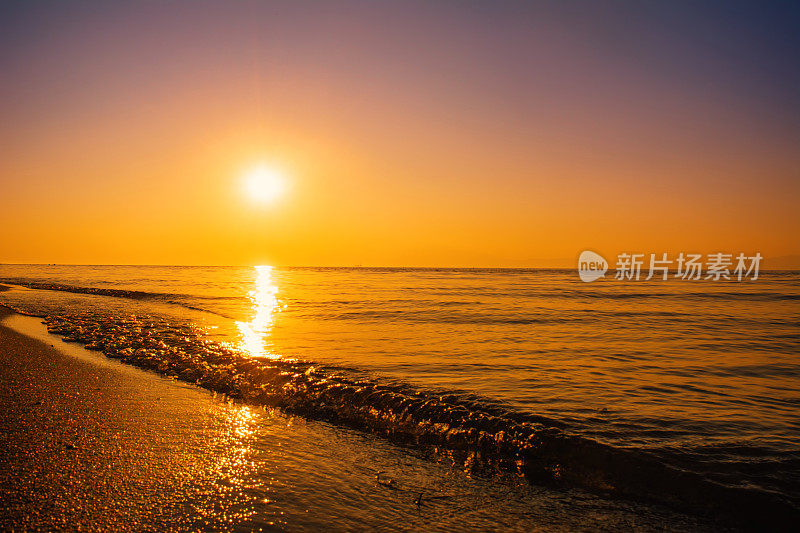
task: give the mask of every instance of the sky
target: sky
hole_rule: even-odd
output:
[[[0,263],[538,267],[571,265],[585,248],[610,256],[620,252],[755,253],[800,263],[800,25],[800,8],[794,2],[222,2],[2,2],[0,20]],[[286,191],[266,204],[248,196],[242,182],[248,170],[260,165],[282,174]]]

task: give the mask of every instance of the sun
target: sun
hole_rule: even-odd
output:
[[[243,179],[244,190],[249,199],[255,202],[262,203],[273,203],[284,195],[286,187],[286,180],[284,175],[278,170],[265,165],[260,165],[253,168],[244,174]]]

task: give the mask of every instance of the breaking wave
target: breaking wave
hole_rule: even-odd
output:
[[[367,431],[406,445],[414,445],[478,471],[522,476],[533,483],[566,488],[575,487],[609,495],[656,502],[689,511],[734,517],[741,524],[766,527],[778,526],[800,518],[800,510],[778,494],[761,489],[721,484],[698,473],[675,467],[644,451],[611,446],[580,436],[570,435],[559,421],[516,411],[472,395],[425,390],[406,384],[381,380],[350,369],[297,360],[246,357],[237,347],[203,339],[188,326],[177,326],[159,318],[131,316],[102,318],[49,316],[44,319],[49,332],[123,362],[160,373],[249,403],[280,408],[288,413],[344,425]]]

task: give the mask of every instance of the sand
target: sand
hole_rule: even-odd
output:
[[[473,477],[368,435],[318,422],[288,417],[277,411],[238,404],[198,388],[133,368],[47,334],[39,319],[10,314],[0,306],[0,511],[0,530],[160,531],[165,530],[260,531],[354,530],[445,531],[498,530],[510,531],[596,529],[705,529],[698,520],[658,508],[604,500],[580,493],[555,493],[542,488],[509,485]],[[424,494],[422,505],[416,505],[420,493]]]
[[[202,523],[203,494],[186,479],[200,481],[211,467],[202,455],[180,453],[185,440],[163,423],[184,416],[195,417],[200,410],[186,404],[211,399],[193,391],[173,386],[154,376],[114,366],[111,362],[93,364],[4,327],[0,327],[0,442],[5,458],[0,464],[0,485],[4,494],[0,516],[0,529],[101,529],[146,528],[160,524],[189,525]],[[186,513],[186,503],[198,507],[192,512]],[[187,414],[177,411],[189,406]]]

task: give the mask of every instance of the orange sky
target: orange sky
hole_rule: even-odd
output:
[[[775,56],[783,42],[747,25],[751,17],[727,19],[690,11],[613,13],[602,26],[591,13],[563,12],[553,3],[536,12],[466,9],[451,5],[303,7],[213,3],[123,7],[88,3],[77,8],[11,9],[3,15],[0,150],[0,262],[124,264],[223,264],[465,266],[554,266],[573,261],[581,250],[660,252],[758,252],[767,257],[799,255],[800,131],[795,76]],[[242,192],[242,173],[262,161],[285,169],[289,192],[271,206],[251,202]]]

